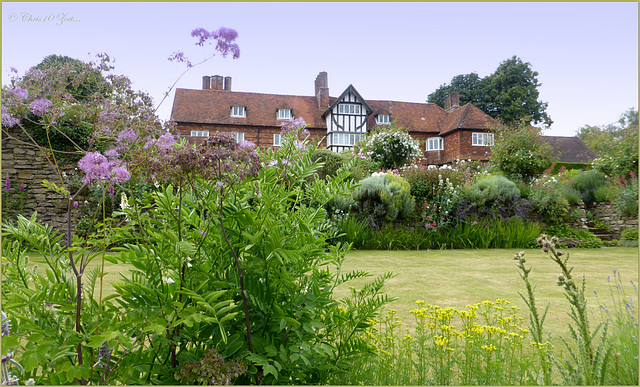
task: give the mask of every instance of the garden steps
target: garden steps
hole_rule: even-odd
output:
[[[615,239],[616,239],[616,235],[611,233],[608,229],[604,228],[602,228],[588,227],[588,231],[592,233],[601,240],[604,241],[611,241]]]

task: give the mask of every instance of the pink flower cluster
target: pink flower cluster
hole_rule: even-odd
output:
[[[98,152],[89,152],[78,162],[78,166],[85,174],[82,181],[87,184],[103,181],[114,183],[124,183],[130,179],[130,175],[126,168],[126,164],[119,160],[108,161],[107,157]]]
[[[436,218],[438,206],[434,204],[431,208],[426,200],[422,207],[425,212],[424,216],[423,214],[425,226],[428,230],[433,230],[437,229],[437,222],[432,218]]]

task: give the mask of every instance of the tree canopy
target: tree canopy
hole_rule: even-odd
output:
[[[609,175],[622,175],[631,172],[638,173],[638,156],[639,150],[638,143],[639,139],[638,134],[638,111],[634,108],[630,108],[622,114],[616,123],[600,126],[596,126],[586,125],[577,131],[577,136],[581,138],[596,154],[599,158],[593,163],[596,168]]]
[[[522,61],[517,55],[500,63],[495,72],[483,78],[474,73],[454,76],[449,84],[444,84],[428,96],[427,101],[444,107],[444,99],[446,95],[455,92],[459,93],[460,104],[472,103],[495,119],[499,119],[508,124],[524,119],[527,123],[532,124],[542,123],[550,126],[552,121],[547,112],[547,103],[539,101],[539,93],[538,89],[541,85],[537,80],[538,73],[532,69],[531,63]]]

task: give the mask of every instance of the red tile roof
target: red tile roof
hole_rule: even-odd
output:
[[[176,92],[171,117],[174,122],[189,123],[278,127],[281,123],[276,118],[276,110],[282,108],[291,108],[293,116],[304,118],[311,129],[327,129],[322,115],[328,109],[319,109],[316,97],[239,92],[218,90],[177,89]],[[452,109],[448,112],[436,104],[373,100],[366,100],[366,104],[371,108],[372,112],[368,119],[368,128],[376,127],[375,116],[379,114],[389,114],[391,121],[397,120],[398,125],[409,129],[413,132],[433,133],[435,135],[443,135],[459,129],[471,129],[484,130],[491,126],[496,125],[496,121],[471,104]],[[234,106],[246,106],[246,118],[238,118],[230,117],[230,109]],[[330,106],[336,102],[338,98],[330,97]]]

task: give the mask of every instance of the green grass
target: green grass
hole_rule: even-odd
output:
[[[387,282],[384,288],[388,295],[398,297],[397,301],[390,304],[388,308],[397,310],[404,327],[412,327],[416,324],[409,310],[416,308],[415,301],[419,299],[433,305],[463,309],[466,305],[478,303],[487,300],[505,299],[521,309],[521,315],[528,324],[528,310],[518,291],[526,296],[525,285],[519,275],[513,255],[519,249],[488,249],[484,250],[387,251],[351,251],[345,260],[343,271],[362,269],[374,275],[390,271],[396,273],[396,277]],[[638,284],[638,248],[615,247],[598,249],[567,249],[562,251],[569,254],[569,267],[574,266],[573,275],[576,280],[581,281],[582,275],[586,276],[586,295],[590,313],[589,317],[592,327],[601,319],[601,313],[594,292],[597,291],[601,302],[609,301],[608,275],[613,278],[613,270],[620,272],[629,296],[634,294],[630,280]],[[536,286],[536,302],[541,313],[548,302],[550,306],[545,326],[545,335],[552,331],[553,337],[552,342],[559,346],[558,336],[568,336],[569,304],[556,282],[561,271],[540,249],[525,250],[526,267],[533,266],[529,281]],[[352,282],[348,285],[359,287],[367,279]],[[339,288],[336,296],[343,295],[349,290],[345,288]],[[638,300],[634,297],[637,309]]]

